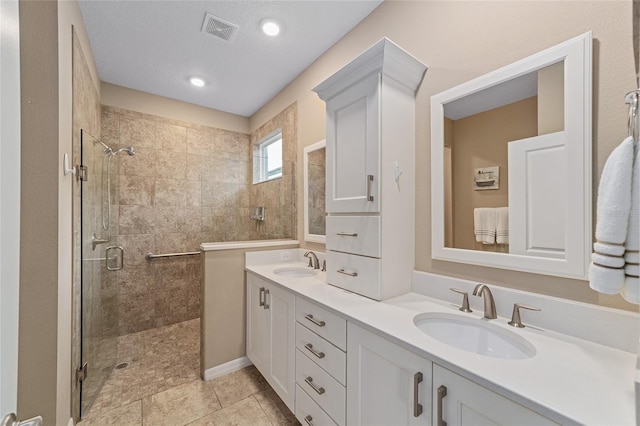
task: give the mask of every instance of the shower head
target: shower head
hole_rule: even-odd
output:
[[[114,156],[124,151],[125,152],[129,155],[131,156],[135,155],[135,151],[133,147],[124,147],[126,148],[121,148],[112,153],[113,157]]]

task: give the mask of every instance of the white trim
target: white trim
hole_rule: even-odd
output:
[[[310,242],[314,242],[326,244],[326,235],[316,234],[309,234],[309,213],[308,209],[309,203],[308,176],[309,170],[308,155],[312,152],[322,149],[326,147],[326,140],[322,140],[304,148],[303,152],[303,194],[304,234],[304,240]]]
[[[248,357],[244,356],[244,357],[239,358],[217,366],[209,369],[205,370],[203,374],[203,380],[208,381],[225,375],[232,372],[239,370],[248,366],[252,365],[252,363]]]
[[[300,245],[298,240],[256,240],[254,241],[223,242],[221,243],[202,243],[199,248],[203,251],[212,251],[227,250],[251,248],[256,248],[278,246]]]
[[[68,426],[75,426],[75,424],[73,418],[70,418],[68,424]]]
[[[431,154],[432,258],[441,260],[579,279],[587,280],[592,234],[591,144],[592,36],[590,31],[582,35],[431,97]],[[444,143],[444,104],[461,98],[560,61],[564,61],[565,77],[564,109],[565,113],[565,131],[567,136],[566,153],[566,167],[572,178],[568,180],[566,188],[571,197],[564,212],[566,228],[565,235],[566,248],[564,259],[543,258],[504,253],[486,252],[445,247],[444,186]]]
[[[21,143],[20,122],[20,60],[19,5],[17,0],[0,1],[0,48],[2,52],[0,63],[0,138],[2,142],[0,146],[0,234],[2,238],[0,242],[0,417],[12,412],[16,412],[17,402],[17,394],[19,298],[20,210],[20,171],[21,167],[20,154]]]

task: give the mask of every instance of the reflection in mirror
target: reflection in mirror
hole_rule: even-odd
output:
[[[510,167],[522,167],[519,163],[509,165],[509,154],[527,139],[564,130],[564,60],[448,103],[444,104],[444,164],[446,193],[445,238],[445,246],[463,249],[502,252],[514,252],[520,244],[510,244],[510,237],[517,238],[520,232],[509,232],[509,207],[514,203],[509,198],[510,180],[516,177]],[[564,243],[561,237],[564,233],[564,218],[560,217],[536,231],[537,239],[549,241],[541,244],[555,250],[536,253],[556,257],[564,252]],[[554,173],[553,180],[562,181],[563,168],[545,172]],[[533,146],[540,145],[541,139],[531,139]],[[560,187],[555,186],[548,189],[547,196]],[[518,188],[526,182],[513,182]]]
[[[324,243],[326,241],[325,220],[326,216],[325,201],[325,142],[324,140],[304,148],[304,219],[305,241],[318,242]]]
[[[591,240],[591,32],[568,41],[431,97],[432,159],[432,257],[436,259],[576,278],[586,279]]]

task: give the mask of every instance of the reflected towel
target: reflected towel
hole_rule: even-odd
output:
[[[625,281],[622,293],[622,296],[628,301],[635,304],[640,304],[640,282],[639,278],[640,248],[640,149],[636,149],[636,156],[633,168],[632,176],[631,195],[631,205],[628,224],[625,248]]]
[[[474,208],[474,231],[476,242],[479,242],[483,244],[494,244],[496,235],[496,209],[492,208]]]
[[[590,288],[600,292],[610,294],[615,294],[621,291],[625,283],[624,266],[624,247],[627,236],[628,221],[631,205],[631,187],[634,153],[634,143],[632,138],[628,137],[612,152],[606,162],[602,173],[598,191],[597,208],[596,241],[589,270]]]
[[[496,240],[497,244],[509,244],[509,211],[508,207],[500,207],[496,209]]]

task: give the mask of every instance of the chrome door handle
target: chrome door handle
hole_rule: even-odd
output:
[[[442,385],[438,387],[437,392],[437,426],[447,426],[447,422],[443,418],[443,400],[447,394],[447,390],[446,386]]]
[[[270,306],[267,302],[267,295],[268,297],[270,293],[269,289],[265,289],[264,294],[265,294],[264,299],[264,309],[269,309],[270,307]]]
[[[259,296],[259,306],[263,307],[265,304],[265,289],[266,288],[262,287],[258,290],[260,291]]]
[[[320,395],[324,394],[325,393],[325,389],[322,387],[317,387],[313,382],[313,380],[311,376],[310,376],[306,378],[305,377],[305,382],[316,392]]]
[[[312,416],[311,415],[307,415],[304,419],[307,424],[307,425],[312,426],[313,426],[312,420],[313,420]]]
[[[108,271],[118,271],[123,269],[123,261],[124,251],[123,247],[119,246],[111,246],[106,248],[105,255],[105,266]],[[110,260],[109,252],[112,250],[116,250],[120,252],[120,262],[116,264],[116,267],[112,268],[109,264],[109,258]],[[115,256],[116,260],[119,256]],[[115,257],[111,257],[112,260]]]
[[[357,237],[358,235],[358,233],[339,232],[338,232],[336,235],[341,236]]]
[[[357,277],[358,275],[358,273],[356,272],[348,272],[343,269],[340,269],[335,272],[340,273],[349,276],[353,277]]]
[[[420,371],[414,374],[413,387],[414,393],[413,397],[414,399],[413,410],[413,414],[416,418],[420,416],[423,412],[423,406],[419,402],[419,385],[423,380],[423,375]]]
[[[374,198],[372,194],[371,193],[371,188],[374,178],[374,176],[372,175],[367,175],[367,201],[373,202],[374,200]]]
[[[310,343],[309,343],[304,346],[304,347],[314,355],[318,358],[321,359],[325,357],[325,355],[323,352],[319,352],[314,349],[312,344]]]
[[[309,314],[305,316],[305,320],[306,319],[310,321],[314,324],[320,327],[324,327],[326,325],[324,321],[319,321],[315,319],[314,318],[312,314]]]
[[[15,413],[10,413],[5,416],[0,422],[1,426],[43,426],[43,419],[40,415],[27,420],[22,421],[18,421]]]

